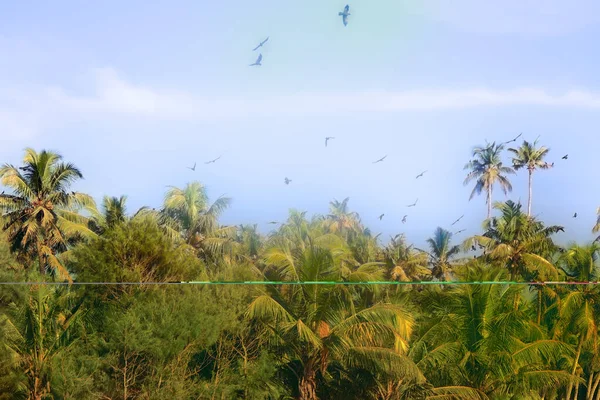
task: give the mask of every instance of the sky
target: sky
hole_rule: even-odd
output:
[[[547,161],[556,163],[553,170],[536,172],[533,179],[533,214],[547,223],[566,227],[558,241],[590,241],[600,199],[597,159],[600,142],[600,87],[597,39],[600,35],[600,3],[593,0],[505,0],[501,2],[463,0],[357,0],[350,3],[349,23],[345,28],[337,13],[343,9],[345,1],[306,0],[300,3],[274,0],[200,2],[196,1],[119,1],[85,2],[65,0],[58,2],[5,2],[0,13],[0,163],[20,164],[25,147],[54,150],[81,169],[85,178],[73,188],[96,197],[127,195],[130,213],[142,206],[159,207],[169,184],[180,187],[196,179],[205,185],[212,200],[224,194],[234,200],[221,221],[226,224],[257,223],[264,233],[273,227],[267,221],[284,221],[290,208],[326,214],[330,200],[350,197],[349,207],[360,214],[364,223],[383,238],[403,232],[411,242],[421,245],[437,226],[464,232],[456,236],[458,240],[480,231],[486,210],[484,195],[468,201],[472,186],[462,185],[473,146],[509,140],[518,135],[551,148]],[[527,202],[527,176],[522,172],[511,178],[514,188],[507,198],[497,189],[493,200]],[[262,67],[249,67],[260,51],[263,55]],[[258,51],[251,50],[268,36],[270,40]],[[461,222],[450,228],[452,221],[465,214]],[[336,137],[324,147],[325,136]],[[414,179],[423,169],[428,171],[422,178]],[[198,163],[195,173],[185,168]],[[371,163],[387,154],[383,163]],[[203,163],[220,156],[216,164]],[[417,207],[405,207],[418,198]]]

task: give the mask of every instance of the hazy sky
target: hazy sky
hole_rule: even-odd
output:
[[[104,195],[128,194],[130,212],[143,205],[159,207],[167,185],[181,186],[195,179],[206,185],[212,199],[224,193],[234,200],[222,221],[226,223],[259,223],[263,232],[270,228],[266,221],[284,219],[290,207],[325,214],[330,200],[350,196],[350,206],[375,233],[391,234],[405,232],[410,240],[420,244],[438,225],[446,227],[463,213],[466,217],[452,229],[468,229],[459,238],[477,232],[486,212],[484,196],[468,201],[471,188],[462,185],[472,147],[488,140],[508,141],[519,133],[552,148],[548,160],[557,162],[555,169],[535,174],[533,212],[548,223],[560,223],[567,228],[560,240],[591,240],[596,208],[600,203],[598,161],[600,114],[600,88],[597,40],[600,35],[600,5],[597,1],[531,0],[478,1],[470,0],[360,0],[350,2],[351,14],[347,28],[337,15],[346,1],[305,0],[301,2],[273,0],[239,1],[64,1],[56,2],[3,2],[0,12],[0,162],[19,163],[25,146],[54,149],[81,168],[86,179],[75,187],[100,199]],[[509,197],[527,203],[525,172],[513,177],[514,191]],[[262,67],[248,67],[258,56],[252,49],[267,36]],[[336,137],[325,149],[324,136]],[[203,162],[223,155],[215,165]],[[414,177],[423,170],[430,171],[417,181]],[[388,154],[383,164],[371,162]],[[184,168],[199,163],[195,173]],[[282,182],[286,176],[293,180],[288,187]],[[494,200],[505,200],[498,190]],[[419,198],[417,207],[405,208]],[[568,162],[559,158],[568,152]],[[408,213],[408,223],[399,222]]]

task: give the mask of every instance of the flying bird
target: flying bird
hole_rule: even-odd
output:
[[[402,219],[402,223],[406,223],[407,215],[404,215]]]
[[[459,222],[464,216],[465,215],[461,215],[461,217],[460,217],[451,224],[451,226],[452,226]]]
[[[269,39],[269,37],[267,37],[264,41],[260,42],[261,43],[252,50],[255,51],[259,48],[263,46]]]
[[[416,205],[418,201],[418,197],[415,202],[412,204],[406,206],[408,207],[412,207],[416,206]]]
[[[456,235],[461,233],[465,231],[467,229],[463,229],[461,230],[460,230],[454,233]]]
[[[278,224],[278,222],[276,221],[272,221],[268,222],[268,224]]]
[[[427,170],[424,171],[420,173],[420,174],[416,176],[416,180],[417,179],[423,176],[427,171]]]
[[[326,137],[325,140],[325,145],[327,148],[328,141],[332,139],[335,139],[335,137]]]
[[[338,16],[342,16],[342,19],[344,26],[347,26],[348,20],[348,16],[352,14],[349,13],[349,5],[346,5],[343,12],[339,12]]]
[[[292,182],[292,180],[287,178],[286,176],[284,181],[286,185],[289,185],[290,182]]]
[[[522,134],[521,132],[518,136],[513,139],[506,142],[503,143],[505,144],[509,144],[507,143],[515,142],[518,138],[522,136]]]
[[[262,58],[262,54],[259,54],[259,55],[255,63],[248,65],[251,66],[261,66],[262,64],[261,65]]]
[[[568,158],[568,154],[567,154],[563,156],[562,159],[567,160]]]
[[[378,163],[383,161],[387,156],[387,155],[378,160],[372,163]]]
[[[379,217],[379,220],[383,220],[381,219],[383,218],[385,214],[381,214]]]
[[[573,216],[573,218],[576,218],[577,217],[577,213],[575,212]]]
[[[205,164],[215,163],[215,162],[221,158],[221,156],[220,156],[215,159],[205,162]]]
[[[563,232],[564,234],[565,230],[564,232],[564,227],[558,227],[557,230]]]
[[[185,167],[193,171],[195,171],[196,167],[196,162],[193,167],[189,168],[191,167]]]

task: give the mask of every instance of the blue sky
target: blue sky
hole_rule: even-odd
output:
[[[168,184],[179,186],[196,179],[207,186],[212,199],[224,193],[234,200],[222,221],[226,223],[259,223],[265,232],[269,220],[282,220],[290,207],[325,214],[330,200],[350,196],[350,206],[374,232],[388,235],[403,232],[418,245],[439,225],[446,227],[463,213],[466,217],[453,228],[468,230],[458,238],[477,232],[486,213],[483,196],[467,201],[471,188],[461,185],[472,147],[488,140],[506,141],[520,133],[551,148],[548,161],[556,161],[556,168],[534,175],[533,213],[548,223],[560,223],[567,228],[560,241],[591,239],[596,207],[600,204],[597,164],[600,114],[597,41],[600,34],[600,4],[593,1],[521,1],[423,0],[418,1],[364,0],[350,2],[352,16],[346,28],[337,15],[346,1],[305,0],[301,4],[271,0],[206,2],[188,1],[107,1],[86,3],[66,1],[3,4],[0,20],[0,162],[19,163],[25,146],[54,149],[81,168],[86,179],[76,187],[95,196],[128,194],[131,212],[143,205],[158,207]],[[515,189],[509,197],[526,203],[526,177],[523,172],[512,179]],[[263,49],[263,67],[248,68],[258,55],[251,49],[268,35],[270,39]],[[337,137],[325,149],[324,136]],[[413,179],[421,170],[429,170],[421,180]],[[282,183],[286,175],[294,181],[288,187]],[[215,165],[202,163],[222,155]],[[405,208],[419,197],[417,208]],[[199,163],[195,173],[184,168]],[[384,163],[370,163],[387,154]],[[495,200],[506,199],[497,190]],[[399,222],[408,213],[407,224]],[[570,160],[559,160],[567,152]]]

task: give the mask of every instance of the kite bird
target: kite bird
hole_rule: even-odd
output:
[[[378,160],[373,162],[374,163],[378,163],[383,161],[387,156],[387,155]]]
[[[329,140],[334,139],[336,138],[334,137],[326,137],[325,140],[325,145],[327,148],[328,142]]]
[[[215,162],[221,158],[221,156],[220,156],[215,159],[205,162],[205,164],[215,163]]]
[[[405,216],[402,218],[402,223],[406,223],[407,215],[403,215]]]
[[[573,216],[573,218],[577,218],[577,212],[575,212]]]
[[[290,182],[292,182],[292,180],[287,178],[286,176],[284,181],[286,185],[289,185]]]
[[[268,222],[268,224],[278,224],[278,222],[276,221],[272,221]]]
[[[264,41],[260,42],[261,43],[252,50],[255,51],[264,45],[269,39],[269,37],[267,37]]]
[[[461,233],[465,231],[467,229],[463,229],[461,230],[460,230],[454,233],[456,235]]]
[[[416,206],[416,205],[418,201],[418,197],[415,202],[412,204],[406,206],[408,207],[412,207]]]
[[[261,65],[262,58],[262,54],[259,54],[259,55],[255,63],[248,65],[251,66],[261,66],[262,64]]]
[[[343,12],[339,12],[338,16],[342,16],[342,19],[344,26],[347,26],[348,20],[348,16],[352,14],[349,13],[349,5],[346,5]]]
[[[513,139],[506,142],[503,143],[505,144],[509,144],[507,143],[515,142],[521,135],[522,137],[522,133],[521,132],[518,136]]]
[[[465,215],[461,215],[461,217],[460,217],[451,224],[452,226],[459,222],[464,216]]]
[[[381,214],[379,217],[379,220],[383,220],[381,219],[383,218],[385,214]]]
[[[423,176],[427,171],[427,170],[424,171],[420,173],[420,174],[416,176],[416,180],[417,179]]]
[[[568,154],[567,154],[563,156],[562,159],[567,160],[568,158]]]
[[[196,162],[193,167],[189,168],[191,167],[185,167],[193,171],[195,171],[196,167]]]

